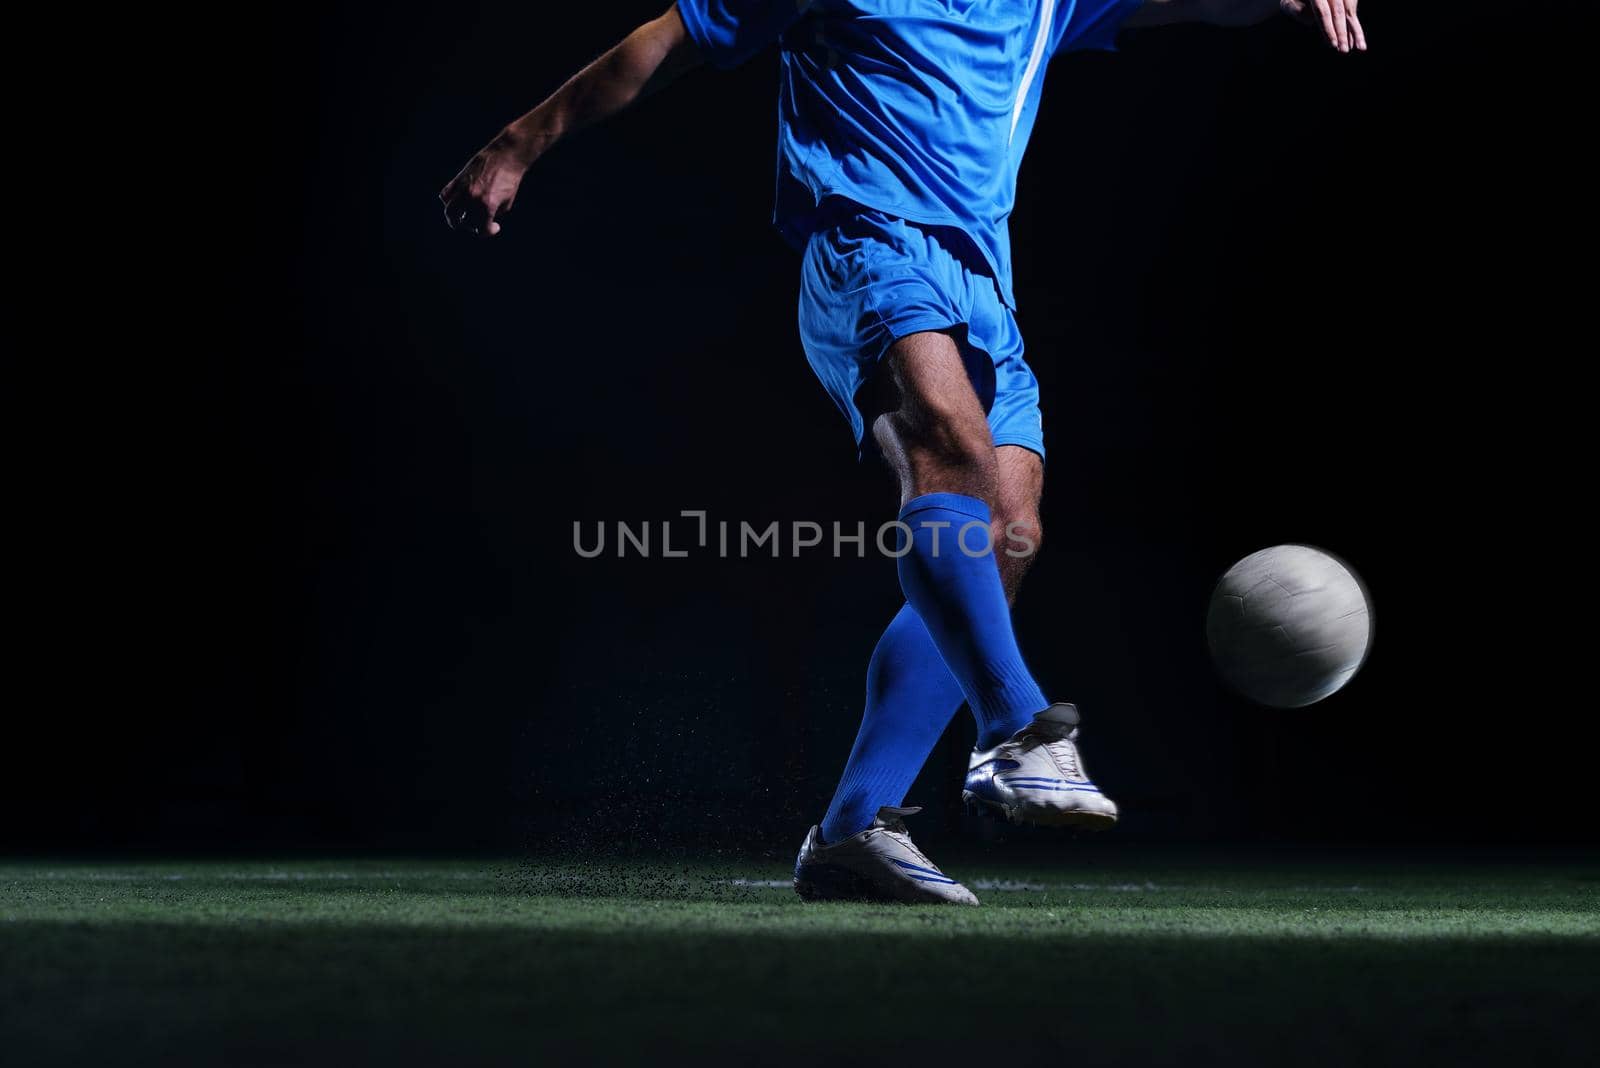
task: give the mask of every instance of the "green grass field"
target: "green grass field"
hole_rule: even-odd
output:
[[[257,860],[158,863],[0,862],[0,1063],[536,1063],[545,1059],[670,1062],[694,1054],[718,1062],[1071,1064],[1600,1064],[1600,865],[1408,865],[1254,861],[1225,867],[1167,861],[1077,864],[1065,870],[948,863],[986,902],[981,910],[802,904],[784,887],[781,865],[566,864],[392,859],[269,863]]]

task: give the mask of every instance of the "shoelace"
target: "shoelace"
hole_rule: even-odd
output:
[[[925,866],[934,870],[939,870],[912,841],[906,828],[903,824],[886,826],[876,829],[882,834],[886,835],[896,842]]]
[[[890,836],[899,844],[908,851],[923,865],[936,871],[939,870],[911,840],[905,831],[889,831]]]
[[[1071,778],[1086,780],[1088,777],[1083,770],[1075,743],[1074,737],[1077,732],[1075,730],[1059,738],[1044,741],[1044,746],[1064,774]]]

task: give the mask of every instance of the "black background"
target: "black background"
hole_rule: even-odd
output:
[[[788,849],[821,814],[856,728],[866,655],[899,601],[893,566],[881,559],[578,559],[572,523],[652,522],[702,507],[716,520],[882,522],[895,503],[887,475],[855,464],[848,430],[808,371],[794,328],[797,258],[770,229],[776,58],[770,51],[731,75],[702,69],[608,126],[564,144],[531,172],[502,238],[478,244],[446,231],[433,195],[482,141],[660,5],[454,5],[446,11],[348,3],[260,12],[144,64],[95,196],[94,241],[70,240],[39,268],[56,298],[41,427],[18,447],[27,586],[4,784],[8,845],[25,849],[366,847],[463,849],[588,842]],[[1373,53],[1341,58],[1282,20],[1247,31],[1182,28],[1125,35],[1121,54],[1069,56],[1052,66],[1013,221],[1021,321],[1044,392],[1050,462],[1044,516],[1049,542],[1016,609],[1026,652],[1048,691],[1081,704],[1094,773],[1125,806],[1124,839],[1218,843],[1593,844],[1582,674],[1589,628],[1563,618],[1582,594],[1588,538],[1571,518],[1590,484],[1569,470],[1581,422],[1583,258],[1579,121],[1563,11],[1372,3],[1366,17]],[[1306,711],[1259,710],[1226,693],[1209,669],[1201,627],[1211,584],[1240,555],[1285,540],[1325,545],[1354,564],[1374,593],[1378,638],[1369,664],[1345,691]],[[911,795],[931,807],[918,836],[947,833],[971,725],[961,716]]]

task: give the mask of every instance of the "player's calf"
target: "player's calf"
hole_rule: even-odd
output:
[[[1036,515],[1017,518],[1004,515],[995,521],[993,536],[994,555],[1008,602],[1014,602],[1021,584],[1043,544],[1042,526]]]

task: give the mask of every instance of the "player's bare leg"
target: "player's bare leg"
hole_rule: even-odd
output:
[[[1014,602],[1022,582],[1043,546],[1044,535],[1040,512],[1044,476],[1043,461],[1039,454],[1023,446],[1001,445],[996,448],[996,498],[993,504],[995,517],[991,525],[995,556],[1008,602]]]
[[[971,384],[956,341],[947,332],[919,332],[898,340],[886,354],[884,370],[885,412],[873,424],[874,437],[900,482],[902,505],[919,496],[934,493],[956,493],[976,498],[995,508],[999,476],[999,463],[984,409]]]
[[[1044,477],[1042,457],[1030,449],[1013,445],[993,446],[985,412],[969,380],[956,342],[948,334],[931,332],[909,335],[890,350],[887,368],[896,409],[879,417],[873,428],[875,438],[900,482],[902,504],[925,493],[956,492],[983,499],[992,508],[991,539],[1007,600],[1013,601],[1044,540],[1039,511]]]

